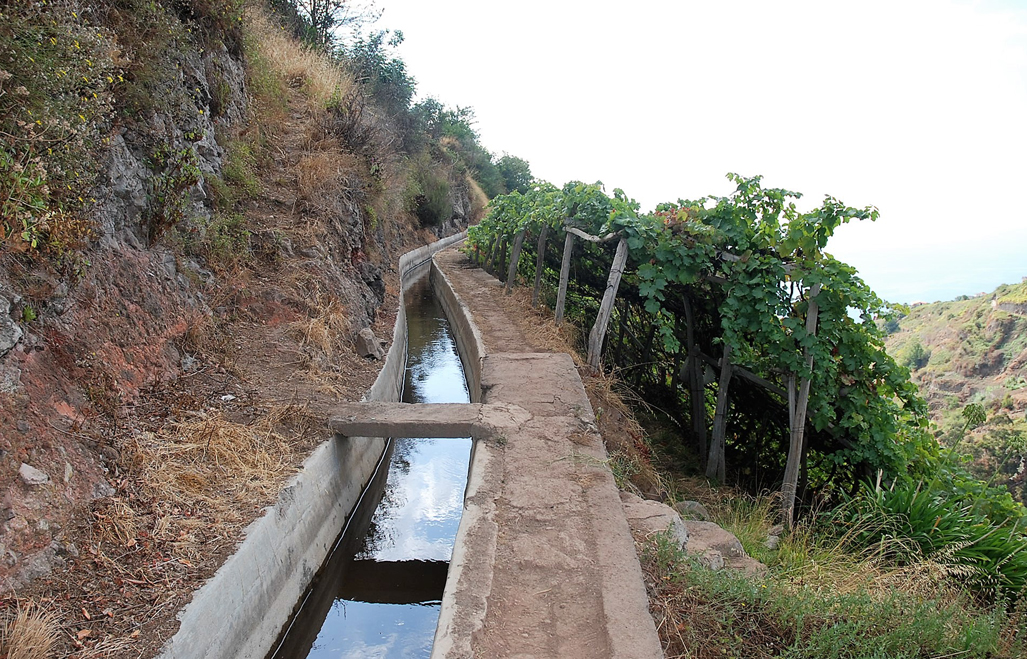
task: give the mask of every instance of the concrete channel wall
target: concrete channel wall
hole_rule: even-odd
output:
[[[211,579],[195,593],[194,598],[180,613],[181,628],[164,646],[161,659],[262,659],[267,655],[333,545],[364,488],[378,466],[387,441],[383,438],[335,437],[322,443],[306,460],[300,473],[283,489],[276,504],[247,528],[244,541]],[[364,400],[394,402],[401,399],[407,355],[406,313],[402,293],[392,343],[382,370]],[[462,233],[404,254],[399,261],[402,291],[430,272],[433,254],[465,238]],[[467,354],[461,351],[470,384],[473,372],[472,401],[480,398],[480,336]],[[463,346],[463,339],[477,331],[466,321],[457,334],[458,345]]]
[[[435,297],[439,301],[448,320],[455,339],[458,352],[462,362],[469,391],[470,403],[481,403],[481,387],[482,367],[485,350],[480,331],[471,319],[470,313],[459,300],[451,284],[445,274],[433,263],[430,274],[430,284]]]
[[[474,632],[481,628],[487,606],[487,596],[491,590],[492,570],[482,565],[491,562],[495,553],[498,526],[494,518],[494,506],[489,504],[487,495],[479,496],[487,479],[496,480],[496,459],[488,442],[473,441],[464,496],[464,509],[456,536],[430,659],[471,656],[471,639]],[[431,286],[450,323],[465,372],[471,401],[475,403],[481,402],[483,365],[486,351],[481,334],[465,304],[460,300],[447,276],[433,262],[430,277]],[[476,588],[461,593],[461,603],[457,602],[458,586],[466,574],[474,576]],[[469,538],[473,534],[485,539],[478,547],[478,552],[489,556],[473,555]]]

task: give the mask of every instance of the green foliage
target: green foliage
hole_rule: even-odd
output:
[[[533,180],[528,162],[520,158],[506,153],[496,161],[496,167],[503,180],[506,192],[519,192],[523,194],[527,193],[532,184]]]
[[[1022,635],[1017,632],[1018,611],[1008,612],[1000,607],[982,608],[963,598],[923,597],[900,590],[874,591],[867,587],[841,589],[793,582],[784,574],[773,573],[759,580],[730,570],[711,571],[681,551],[667,535],[658,535],[643,547],[642,560],[653,601],[663,618],[662,632],[668,656],[676,656],[817,659],[917,658],[945,656],[1011,658],[1024,648]]]
[[[407,71],[405,63],[402,59],[392,54],[390,50],[401,44],[404,38],[402,31],[391,32],[384,30],[359,37],[350,45],[340,48],[339,53],[352,70],[357,80],[385,111],[391,117],[405,123],[416,88],[416,81]]]
[[[308,17],[299,10],[296,0],[269,0],[268,6],[283,24],[296,39],[310,46],[316,46],[320,42],[317,33]]]
[[[911,370],[917,370],[925,367],[929,362],[931,355],[931,351],[925,348],[918,340],[914,339],[907,347],[906,351],[902,359],[902,365]]]
[[[408,134],[414,136],[424,135],[434,151],[469,171],[490,198],[508,192],[503,177],[492,156],[479,142],[479,135],[474,128],[475,120],[473,109],[468,107],[447,108],[433,98],[428,98],[411,109],[413,127]]]
[[[830,520],[841,524],[827,528],[846,529],[845,539],[854,550],[878,546],[891,563],[898,565],[909,565],[925,560],[930,561],[975,590],[986,593],[1016,595],[1027,585],[1027,540],[1018,524],[1019,517],[1001,518],[1002,513],[1023,515],[1009,500],[1005,511],[994,504],[1009,497],[1008,493],[980,487],[980,482],[954,471],[932,481],[897,480],[888,488],[863,483],[857,496],[831,514]]]
[[[412,106],[417,82],[408,73],[405,62],[394,54],[393,49],[404,41],[402,31],[386,31],[373,32],[339,48],[336,54],[352,71],[363,92],[379,107],[402,142],[404,151],[415,158],[426,152],[436,160],[452,164],[457,175],[467,172],[478,182],[489,198],[517,189],[525,191],[532,178],[527,162],[513,156],[506,155],[498,160],[479,142],[473,109],[468,107],[448,108],[431,96]],[[355,129],[354,120],[364,112],[359,99],[351,98],[340,111],[345,115],[352,134]]]
[[[818,441],[815,477],[820,483],[851,487],[863,469],[884,469],[889,475],[926,471],[938,448],[926,430],[926,406],[903,368],[887,355],[875,317],[890,310],[857,275],[855,269],[832,258],[822,250],[837,227],[854,219],[876,219],[875,208],[854,209],[828,196],[819,208],[803,213],[795,205],[798,193],[761,186],[759,177],[729,176],[737,185],[734,195],[662,204],[651,214],[640,214],[638,204],[618,189],[608,196],[599,184],[568,183],[561,191],[541,184],[526,194],[515,193],[494,199],[487,217],[468,233],[470,248],[486,254],[497,237],[509,241],[521,228],[536,234],[543,224],[558,228],[563,222],[599,236],[618,231],[627,239],[630,261],[621,286],[639,301],[645,317],[636,321],[648,327],[662,353],[673,360],[680,350],[685,298],[703,297],[708,320],[701,320],[708,345],[732,344],[735,362],[771,381],[782,381],[782,373],[812,378],[808,416],[814,431],[827,437]],[[600,247],[584,246],[578,273],[587,267],[593,288],[580,291],[596,307],[610,263]],[[819,283],[819,325],[815,334],[805,332],[810,289]],[[774,445],[782,436],[768,436],[762,431],[739,444],[769,442],[768,455],[784,455],[786,446]],[[654,381],[665,383],[674,378],[656,361]],[[812,373],[805,365],[806,352],[814,356]],[[713,279],[723,282],[717,290],[708,285]]]
[[[203,178],[197,164],[197,155],[191,146],[178,149],[174,149],[167,145],[162,145],[156,149],[151,157],[150,163],[156,174],[148,182],[149,191],[146,218],[149,240],[151,244],[161,237],[166,230],[174,226],[185,217],[188,199],[187,193]]]
[[[217,268],[223,270],[236,263],[250,253],[250,232],[246,229],[246,219],[239,213],[216,213],[205,228],[204,249],[208,262]]]
[[[996,301],[999,304],[1015,304],[1020,305],[1027,304],[1027,283],[1008,285]]]
[[[375,9],[373,3],[360,4],[351,0],[277,0],[278,10],[286,14],[291,13],[287,3],[302,17],[304,25],[308,27],[313,42],[329,50],[338,40],[340,32],[358,32],[364,25],[375,22],[381,15],[381,11]]]
[[[46,173],[38,160],[23,164],[15,161],[13,155],[5,150],[0,150],[0,187],[3,193],[3,198],[0,202],[0,217],[2,221],[3,241],[8,242],[15,236],[33,249],[39,249],[44,239],[44,231],[54,213],[49,207],[49,192]]]
[[[452,218],[453,208],[450,198],[450,188],[447,180],[432,163],[422,161],[416,163],[405,194],[407,210],[413,213],[419,220],[422,226],[436,226]]]
[[[87,194],[98,172],[100,147],[107,142],[106,134],[112,117],[113,88],[121,76],[113,55],[116,51],[114,35],[79,12],[71,2],[19,2],[0,6],[0,191],[3,240],[16,249],[40,250],[54,247],[59,254],[88,238],[91,228],[79,218],[92,201]]]
[[[222,171],[225,181],[236,189],[236,194],[240,197],[250,197],[258,195],[261,190],[260,184],[254,171],[257,165],[257,158],[252,145],[245,141],[239,140],[229,140],[227,147],[227,156]]]

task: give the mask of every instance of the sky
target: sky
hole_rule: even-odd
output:
[[[725,174],[764,175],[763,185],[803,192],[802,207],[815,207],[827,193],[852,206],[877,205],[881,219],[840,228],[826,250],[854,267],[877,293],[891,302],[933,301],[980,293],[1027,276],[1027,114],[1027,0],[863,0],[856,2],[679,1],[587,2],[559,0],[496,3],[479,0],[377,0],[383,14],[374,29],[402,29],[406,41],[396,50],[417,82],[419,98],[433,96],[449,106],[473,106],[482,143],[496,154],[507,152],[529,161],[534,175],[559,185],[569,180],[602,181],[609,192],[619,187],[649,210],[659,202],[731,193]]]

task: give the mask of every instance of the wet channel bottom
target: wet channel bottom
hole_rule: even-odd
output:
[[[454,540],[462,511],[471,447],[470,438],[448,439],[403,438],[390,441],[382,466],[370,482],[332,552],[306,594],[297,614],[272,656],[277,659],[309,657],[319,659],[407,657],[426,657],[430,654]],[[403,402],[469,403],[467,385],[448,321],[425,278],[407,291],[408,358]]]

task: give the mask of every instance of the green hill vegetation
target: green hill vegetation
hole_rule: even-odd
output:
[[[1024,473],[1027,426],[1024,417],[1027,410],[1027,283],[1000,286],[989,294],[921,305],[901,310],[884,324],[888,352],[907,367],[929,405],[935,434],[943,446],[953,447],[970,472],[982,480],[1006,487],[1019,502],[1027,501],[1027,480]],[[963,437],[960,412],[967,404],[981,405],[987,412],[987,421]]]

